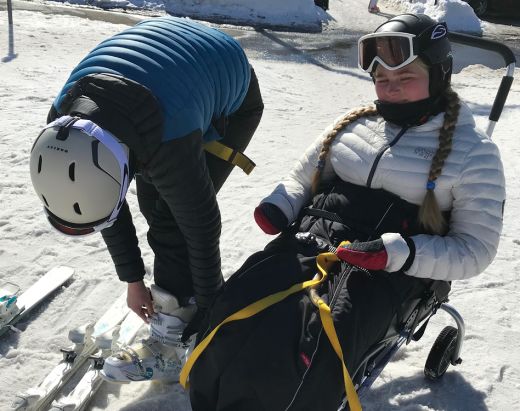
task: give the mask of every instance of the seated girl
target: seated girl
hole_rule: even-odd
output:
[[[353,110],[335,121],[305,153],[288,176],[255,210],[256,223],[268,234],[281,234],[262,251],[251,256],[239,271],[232,276],[215,302],[198,341],[204,338],[231,313],[251,303],[250,293],[259,289],[266,295],[313,278],[316,272],[316,254],[333,250],[342,262],[336,270],[342,275],[335,275],[318,291],[330,306],[348,373],[354,375],[368,350],[385,336],[396,317],[402,316],[405,307],[431,290],[443,290],[445,299],[451,281],[475,276],[485,270],[496,254],[501,231],[505,189],[504,175],[498,148],[476,125],[471,111],[451,87],[452,57],[446,26],[424,15],[405,14],[393,18],[359,40],[359,66],[372,77],[378,99],[374,105]],[[345,391],[341,364],[325,335],[315,310],[310,310],[306,293],[297,293],[246,321],[237,321],[225,324],[193,367],[190,377],[193,410],[336,410]],[[351,243],[340,246],[345,239]]]

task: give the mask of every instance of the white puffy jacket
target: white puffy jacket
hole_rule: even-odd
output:
[[[445,236],[431,235],[416,235],[412,237],[416,250],[414,262],[406,273],[412,276],[445,280],[469,278],[482,272],[491,262],[496,254],[502,227],[503,206],[505,199],[505,178],[498,148],[484,133],[476,129],[473,116],[466,104],[462,103],[451,151],[436,182],[435,194],[441,210],[451,210],[449,231]],[[333,178],[336,173],[341,179],[355,184],[388,191],[413,204],[421,204],[426,191],[426,184],[432,158],[438,146],[438,137],[444,114],[440,113],[421,126],[410,128],[399,137],[402,128],[377,117],[365,117],[353,123],[340,132],[331,147],[322,176],[324,180]],[[290,173],[263,202],[273,203],[282,210],[290,222],[295,220],[301,208],[309,203],[311,181],[324,135],[332,129],[332,124],[307,150]],[[385,233],[382,237],[388,256],[386,271],[398,271],[409,256],[409,249],[401,235],[396,233]]]

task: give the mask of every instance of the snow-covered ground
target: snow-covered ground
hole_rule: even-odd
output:
[[[45,122],[47,111],[70,71],[88,51],[105,38],[124,29],[124,25],[60,14],[46,14],[14,9],[14,55],[8,56],[7,12],[0,11],[0,58],[8,57],[0,65],[0,280],[15,282],[25,289],[52,266],[64,264],[76,267],[74,281],[20,325],[23,333],[9,333],[0,342],[0,410],[8,410],[14,394],[38,383],[53,364],[60,360],[59,348],[67,344],[67,330],[100,316],[125,287],[116,278],[109,255],[99,235],[73,240],[56,234],[45,221],[40,204],[32,189],[28,169],[28,158],[32,143]],[[433,318],[423,339],[402,349],[376,382],[364,402],[366,410],[520,410],[520,286],[518,280],[520,269],[520,190],[516,185],[520,176],[518,126],[520,119],[520,85],[515,81],[493,137],[501,149],[508,185],[502,240],[495,262],[479,277],[454,283],[450,302],[463,315],[467,326],[461,365],[449,369],[441,383],[433,384],[424,379],[422,369],[432,343],[443,326],[450,323],[447,315],[440,313]],[[265,103],[264,118],[246,153],[259,165],[249,177],[235,170],[218,196],[223,222],[222,249],[223,269],[226,276],[234,272],[250,254],[262,248],[271,239],[254,224],[252,211],[262,197],[268,194],[302,152],[331,121],[346,110],[372,101],[375,97],[371,80],[357,69],[355,43],[345,47],[339,59],[329,62],[310,57],[303,41],[288,44],[275,32],[261,33],[246,28],[231,31],[245,47],[258,76]],[[453,78],[454,87],[471,105],[481,126],[487,126],[486,117],[505,69],[495,54],[455,46],[456,72]],[[159,383],[137,383],[123,386],[105,384],[90,404],[92,410],[190,410],[189,401],[179,386]],[[380,1],[382,15],[367,14],[367,0],[331,0],[328,15],[308,4],[329,30],[358,33],[371,31],[389,15],[410,6],[406,3]],[[486,29],[468,8],[439,1],[445,13],[434,17],[454,18],[451,29]],[[136,212],[136,223],[147,269],[152,268],[152,254],[146,244],[146,223]],[[132,210],[138,210],[133,186],[128,197]],[[292,0],[284,2],[286,9],[307,3]],[[430,2],[422,1],[423,11],[433,13]],[[315,33],[308,41],[318,41]]]

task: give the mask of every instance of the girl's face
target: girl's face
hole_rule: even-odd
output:
[[[378,65],[374,74],[376,95],[380,101],[388,103],[407,103],[422,100],[429,97],[429,76],[428,69],[419,61],[415,61],[400,69],[392,71],[385,69],[382,65]]]

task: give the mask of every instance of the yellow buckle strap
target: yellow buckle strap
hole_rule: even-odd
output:
[[[350,411],[361,411],[362,409],[357,393],[345,364],[341,346],[335,330],[330,308],[319,296],[315,290],[310,290],[310,294],[312,301],[319,310],[320,318],[327,336],[342,365],[345,389]],[[325,272],[329,269],[331,261],[339,261],[339,258],[334,253],[324,253],[317,256],[317,265],[324,278],[328,274]]]
[[[187,386],[187,379],[192,368],[195,362],[209,344],[219,329],[225,324],[234,321],[246,319],[283,300],[289,296],[302,290],[319,284],[324,281],[326,277],[322,277],[321,279],[315,279],[296,284],[285,290],[272,294],[257,301],[236,312],[225,319],[206,336],[194,349],[180,373],[180,383],[185,389]]]
[[[326,280],[331,265],[340,260],[334,253],[323,253],[317,256],[317,263],[319,272],[314,279],[296,284],[285,290],[272,294],[253,303],[229,316],[225,319],[206,336],[194,349],[181,371],[180,376],[180,384],[186,389],[188,386],[188,377],[191,370],[196,361],[207,347],[220,328],[225,324],[234,321],[242,320],[253,316],[267,308],[283,300],[289,296],[308,288],[312,288],[320,284]],[[325,303],[317,294],[311,292],[311,297],[314,303],[318,306],[320,313],[320,317],[326,333],[335,351],[342,363],[345,388],[349,405],[351,411],[361,411],[361,406],[350,376],[344,362],[341,347],[334,326],[329,307]]]
[[[212,154],[221,159],[241,168],[245,173],[249,175],[256,165],[255,163],[244,154],[225,145],[218,141],[211,141],[203,144],[204,150]]]

